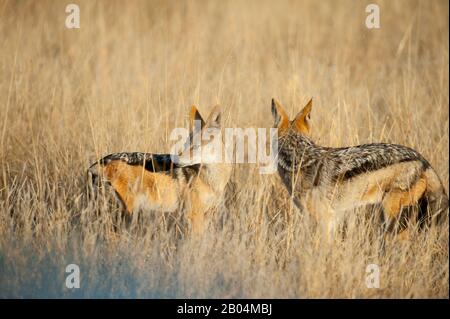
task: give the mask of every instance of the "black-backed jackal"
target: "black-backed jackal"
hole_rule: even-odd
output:
[[[205,213],[216,206],[222,199],[226,185],[231,175],[231,166],[222,160],[222,152],[217,152],[217,148],[211,146],[212,141],[201,138],[206,131],[220,131],[221,112],[219,106],[215,107],[205,122],[196,107],[192,106],[190,113],[191,130],[189,138],[182,153],[176,155],[177,161],[172,161],[173,155],[169,154],[134,153],[115,153],[102,158],[91,166],[88,171],[94,183],[105,182],[113,187],[129,215],[138,209],[165,212],[173,212],[182,208],[191,223],[193,232],[198,234],[203,231]],[[198,129],[194,129],[194,120],[201,124]],[[197,145],[191,141],[196,139],[201,142]],[[202,147],[198,152],[193,152],[193,148],[197,148]],[[199,154],[192,157],[191,154]]]
[[[441,181],[426,159],[416,151],[405,146],[381,143],[360,145],[351,147],[333,148],[316,145],[309,137],[310,126],[309,119],[312,106],[312,100],[298,113],[294,120],[290,121],[282,106],[273,99],[271,108],[275,125],[278,130],[278,172],[298,208],[314,216],[318,222],[322,224],[331,236],[341,220],[345,217],[344,212],[360,206],[377,204],[382,205],[385,229],[401,231],[404,226],[398,227],[405,216],[402,212],[416,206],[419,225],[430,225],[448,219],[448,199]]]

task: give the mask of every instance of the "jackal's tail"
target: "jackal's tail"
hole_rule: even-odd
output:
[[[419,202],[420,210],[419,220],[421,221],[421,224],[425,224],[429,225],[433,224],[438,225],[444,223],[449,217],[449,199],[446,193],[442,183],[435,171],[431,168],[429,168],[425,171],[425,175],[427,180],[427,187],[424,195]]]

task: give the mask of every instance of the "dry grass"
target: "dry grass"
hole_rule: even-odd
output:
[[[237,165],[233,175],[235,190],[228,193],[228,205],[217,211],[204,238],[175,238],[173,228],[164,227],[170,216],[148,215],[128,227],[122,223],[118,209],[106,197],[88,201],[84,172],[94,157],[120,150],[166,152],[170,149],[169,132],[175,127],[185,126],[188,105],[196,103],[205,114],[215,102],[226,107],[226,126],[271,127],[270,98],[277,97],[292,115],[313,95],[313,139],[324,145],[339,146],[378,141],[393,142],[410,146],[424,154],[448,186],[449,21],[447,1],[378,1],[381,9],[381,29],[371,31],[365,27],[365,1],[130,1],[75,1],[81,7],[81,30],[65,29],[65,1],[0,1],[0,275],[0,297],[281,297],[408,298],[449,297],[448,222],[443,231],[417,234],[407,243],[390,242],[384,255],[377,254],[379,242],[370,240],[373,224],[362,220],[363,226],[349,227],[347,238],[325,246],[310,222],[293,209],[276,176],[259,175],[254,165]],[[76,262],[81,267],[81,288],[74,291],[65,288],[65,265]],[[365,288],[365,267],[372,262],[381,266],[381,289]],[[116,240],[110,240],[114,224],[118,228]]]

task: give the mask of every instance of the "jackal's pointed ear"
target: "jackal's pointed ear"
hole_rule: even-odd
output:
[[[295,125],[295,129],[300,133],[308,135],[310,132],[310,126],[309,122],[310,118],[310,113],[312,109],[312,99],[310,99],[310,100],[307,104],[296,116],[293,122]]]
[[[286,113],[280,103],[274,99],[272,99],[271,108],[272,113],[274,120],[274,126],[281,130],[286,129],[289,125],[289,119]]]
[[[189,115],[189,120],[190,130],[192,131],[196,128],[200,129],[205,126],[205,122],[199,112],[196,106],[192,104]],[[197,124],[197,128],[196,126]]]
[[[221,126],[221,119],[222,111],[220,106],[218,105],[216,105],[212,110],[207,120],[206,121],[206,125],[209,127],[220,128]]]

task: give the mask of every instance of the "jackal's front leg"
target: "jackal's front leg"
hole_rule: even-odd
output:
[[[325,219],[323,225],[324,238],[328,243],[332,243],[338,235],[339,233],[339,221],[337,217],[337,213],[333,211],[327,211],[325,215]]]
[[[188,214],[187,216],[191,226],[191,230],[194,235],[201,235],[204,231],[204,212],[201,210],[191,210]]]
[[[320,229],[321,235],[325,242],[329,243],[333,242],[338,232],[339,222],[338,217],[338,213],[328,203],[324,203],[324,200],[320,201],[316,198],[312,197],[309,197],[304,206],[304,210],[307,214],[315,219]]]
[[[192,194],[188,208],[187,217],[190,223],[191,231],[194,235],[201,235],[204,231],[204,222],[205,208],[198,195],[199,194]]]

